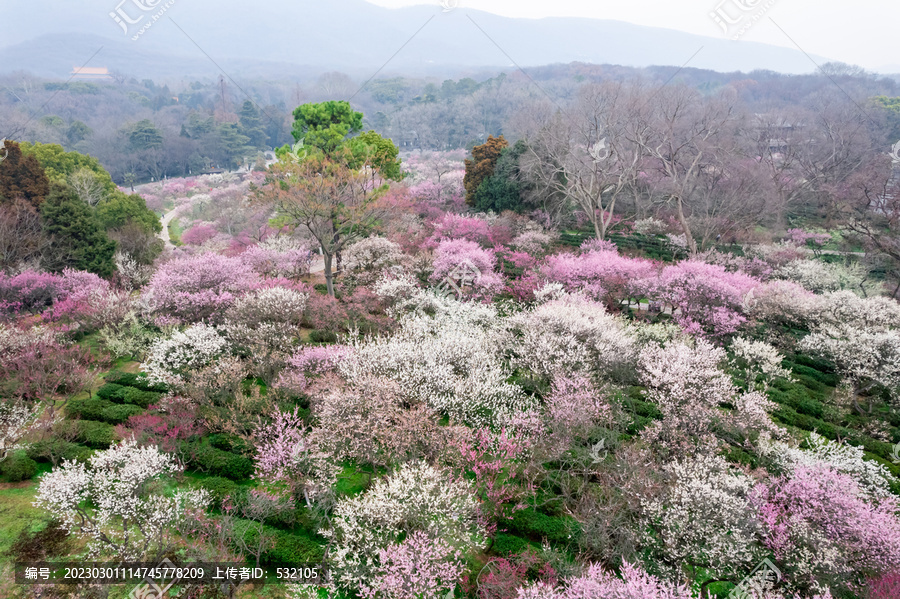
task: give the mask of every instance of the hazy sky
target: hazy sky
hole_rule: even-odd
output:
[[[717,11],[736,20],[743,13],[740,5],[750,9],[749,14],[754,14],[766,5],[770,8],[740,39],[799,48],[809,53],[829,57],[870,69],[900,71],[900,0],[592,0],[434,0],[430,2],[419,0],[367,0],[374,4],[391,7],[448,2],[459,6],[514,17],[537,18],[551,16],[573,16],[619,20],[642,25],[670,28],[701,35],[725,36],[710,14]]]

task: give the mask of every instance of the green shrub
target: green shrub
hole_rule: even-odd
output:
[[[491,550],[494,554],[505,557],[516,554],[529,547],[528,541],[519,537],[502,533],[496,533]]]
[[[262,555],[261,564],[320,563],[324,558],[324,540],[304,531],[296,533],[287,532],[265,524],[261,525],[255,522],[239,518],[234,521],[234,530],[237,536],[242,536],[249,546],[254,546],[260,531],[274,541],[274,545]]]
[[[577,540],[580,533],[580,527],[574,519],[567,517],[559,517],[549,516],[531,509],[526,509],[515,512],[512,519],[506,523],[509,532],[537,541],[545,539],[552,544],[565,545]]]
[[[743,465],[752,468],[756,468],[757,464],[757,461],[755,457],[741,448],[731,446],[726,451],[725,456],[726,460],[739,465]]]
[[[69,418],[75,419],[96,420],[105,420],[102,416],[104,410],[116,405],[107,400],[98,398],[88,398],[90,399],[73,400],[69,400],[66,406],[66,412]]]
[[[213,434],[208,437],[209,444],[217,449],[241,455],[249,453],[251,449],[245,441],[236,435],[222,434]]]
[[[0,462],[0,473],[10,482],[18,482],[30,479],[37,473],[37,462],[29,457],[24,451],[17,451],[12,453],[2,462]]]
[[[239,488],[237,484],[229,479],[217,476],[202,479],[199,483],[200,488],[204,489],[209,492],[211,502],[214,508],[221,509],[222,503],[224,499],[235,494]]]
[[[253,464],[248,458],[217,449],[204,442],[196,442],[194,443],[186,443],[184,448],[189,463],[197,469],[205,472],[212,476],[223,477],[235,481],[247,480],[253,473]]]
[[[107,449],[119,439],[115,431],[115,427],[110,424],[103,422],[85,420],[81,420],[72,423],[76,425],[77,432],[77,436],[76,440],[84,445],[93,449]]]
[[[324,558],[324,545],[310,535],[302,535],[290,533],[266,526],[267,531],[275,531],[275,546],[264,554],[262,562],[267,563],[320,563]]]
[[[124,403],[125,392],[127,388],[121,385],[114,383],[107,383],[99,388],[96,393],[98,397],[117,403]]]
[[[74,460],[80,462],[85,462],[93,453],[90,448],[71,442],[56,438],[36,442],[30,445],[26,451],[30,458],[42,463],[52,463],[51,456],[56,455],[62,460]]]
[[[145,391],[150,391],[164,393],[168,391],[168,387],[164,384],[151,384],[147,378],[138,374],[116,371],[109,374],[104,379],[109,383],[115,383],[119,385],[136,388]]]
[[[314,330],[310,332],[309,337],[310,341],[314,343],[335,343],[338,339],[337,333],[333,331],[321,330]]]
[[[313,286],[314,290],[318,292],[323,294],[327,294],[327,285],[323,283],[317,283]]]
[[[125,422],[132,416],[144,412],[143,408],[133,405],[124,404],[122,405],[114,405],[104,408],[101,412],[101,416],[100,420],[113,424],[120,424]]]
[[[162,395],[161,393],[150,391],[146,391],[131,387],[126,387],[124,394],[124,403],[137,406],[145,409],[149,407],[150,405],[158,402]]]

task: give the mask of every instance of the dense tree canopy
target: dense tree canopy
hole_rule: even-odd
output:
[[[7,202],[14,202],[19,199],[23,199],[35,207],[40,205],[49,192],[49,181],[47,175],[38,160],[31,156],[23,153],[20,144],[7,140],[5,143],[6,157],[0,164],[0,200]]]
[[[498,138],[490,136],[485,143],[474,147],[472,151],[472,158],[465,161],[466,171],[464,182],[466,193],[466,204],[473,205],[475,201],[475,195],[482,182],[493,175],[502,150],[510,145],[501,134]]]
[[[303,141],[304,145],[318,149],[330,155],[341,146],[347,136],[358,132],[362,129],[363,113],[354,111],[347,101],[327,101],[320,103],[312,103],[304,104],[295,109],[292,133],[296,141]]]
[[[54,272],[59,272],[66,268],[73,268],[94,273],[103,277],[110,277],[115,269],[113,258],[117,246],[107,236],[92,210],[74,194],[71,189],[61,186],[54,186],[41,208],[45,234],[49,237],[51,245],[44,259],[46,268]]]

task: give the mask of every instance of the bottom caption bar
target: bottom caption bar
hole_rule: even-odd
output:
[[[175,563],[167,559],[157,563],[126,562],[17,562],[15,569],[15,583],[24,585],[79,584],[123,585],[150,582],[160,586],[221,584],[225,583],[246,584],[288,583],[318,585],[328,583],[328,568],[322,563],[289,564],[270,564],[264,567],[252,567],[242,563]]]

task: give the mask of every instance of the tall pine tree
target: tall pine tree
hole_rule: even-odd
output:
[[[41,207],[45,233],[50,239],[50,246],[44,258],[44,265],[48,270],[58,272],[67,267],[92,272],[103,277],[110,277],[115,270],[114,255],[116,248],[115,242],[109,239],[92,211],[69,187],[54,185]]]

